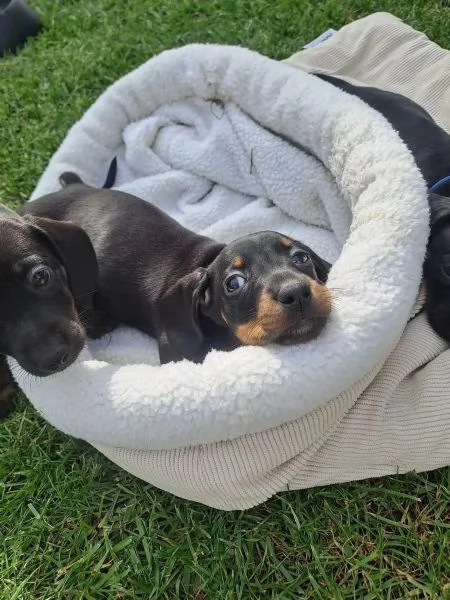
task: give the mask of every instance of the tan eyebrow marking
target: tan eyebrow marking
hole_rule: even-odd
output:
[[[233,267],[239,269],[243,268],[244,264],[244,260],[242,256],[239,255],[235,257],[232,264],[233,264]]]
[[[281,240],[281,244],[286,248],[291,248],[292,246],[293,245],[291,240],[285,237],[282,237]]]

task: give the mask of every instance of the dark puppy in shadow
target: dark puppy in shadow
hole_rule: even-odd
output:
[[[429,113],[416,103],[402,95],[366,86],[356,86],[336,77],[322,74],[315,75],[348,93],[357,96],[382,114],[399,134],[410,150],[428,186],[431,221],[431,228],[427,253],[424,264],[424,279],[427,293],[426,310],[430,324],[441,337],[450,342],[450,135],[435,122]]]
[[[77,357],[87,337],[100,337],[121,323],[138,329],[158,340],[161,363],[186,359],[200,363],[211,349],[230,350],[240,345],[298,344],[316,337],[325,325],[331,309],[330,293],[325,284],[330,265],[302,243],[275,232],[266,231],[242,237],[226,245],[192,232],[149,203],[123,192],[88,187],[73,172],[62,175],[63,190],[24,205],[18,216],[5,208],[0,216],[0,280],[5,291],[0,298],[0,353],[14,357],[23,369],[35,376],[47,376],[66,369]]]
[[[67,223],[56,224],[50,220],[22,218],[4,206],[0,207],[0,415],[6,414],[12,405],[14,386],[6,364],[5,354],[14,357],[25,371],[35,376],[45,376],[58,372],[73,362],[83,347],[85,340],[85,317],[93,310],[93,297],[98,277],[96,258],[88,237],[80,228]]]

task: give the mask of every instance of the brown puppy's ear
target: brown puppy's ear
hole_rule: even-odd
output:
[[[93,308],[93,297],[98,285],[98,266],[95,252],[89,237],[82,228],[69,222],[57,221],[41,217],[27,215],[23,217],[51,247],[65,268],[68,278],[70,287],[76,306],[79,311]]]
[[[326,261],[319,256],[311,250],[310,251],[311,258],[318,278],[321,283],[326,283],[330,269],[331,269],[331,264]]]
[[[200,312],[201,306],[205,301],[208,285],[208,277],[206,269],[200,268],[181,279],[166,292],[158,304],[158,316],[160,323],[160,332],[158,338],[160,360],[161,364],[178,361],[185,358],[194,362],[202,362],[207,350],[200,322]]]

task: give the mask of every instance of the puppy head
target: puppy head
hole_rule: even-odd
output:
[[[330,293],[325,285],[330,265],[301,243],[275,232],[263,232],[243,237],[225,246],[207,268],[199,269],[185,277],[168,291],[162,302],[161,321],[166,324],[159,337],[160,356],[162,362],[184,358],[201,360],[207,350],[205,338],[210,338],[212,347],[218,347],[217,337],[225,339],[224,332],[233,334],[230,337],[245,345],[263,345],[271,343],[294,344],[307,341],[317,336],[325,324],[331,309]]]
[[[330,293],[325,283],[331,266],[306,246],[286,236],[268,231],[243,237],[227,245],[208,269],[208,285],[204,290],[201,311],[218,324],[228,327],[241,343],[249,345],[263,345],[271,343],[294,344],[305,342],[317,336],[324,326],[331,309]]]
[[[430,223],[431,227],[426,259],[425,269],[427,276],[439,282],[444,286],[450,286],[450,199],[434,193],[429,193],[430,215]]]
[[[97,280],[97,265],[92,245],[83,230],[69,223],[60,223],[46,219],[26,216],[22,218],[1,207],[0,219],[0,353],[13,356],[26,371],[37,376],[46,376],[62,370],[71,364],[77,357],[85,342],[85,333],[77,311],[87,311],[92,305],[92,296]]]
[[[428,318],[431,325],[439,335],[450,342],[450,198],[433,193],[429,193],[429,199],[431,218],[431,225],[430,236],[424,266],[424,279],[426,284],[427,296],[426,302]]]

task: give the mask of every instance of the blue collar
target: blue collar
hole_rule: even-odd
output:
[[[432,192],[438,191],[441,186],[449,182],[450,182],[450,175],[442,178],[435,183],[429,187],[429,191],[433,191]]]

